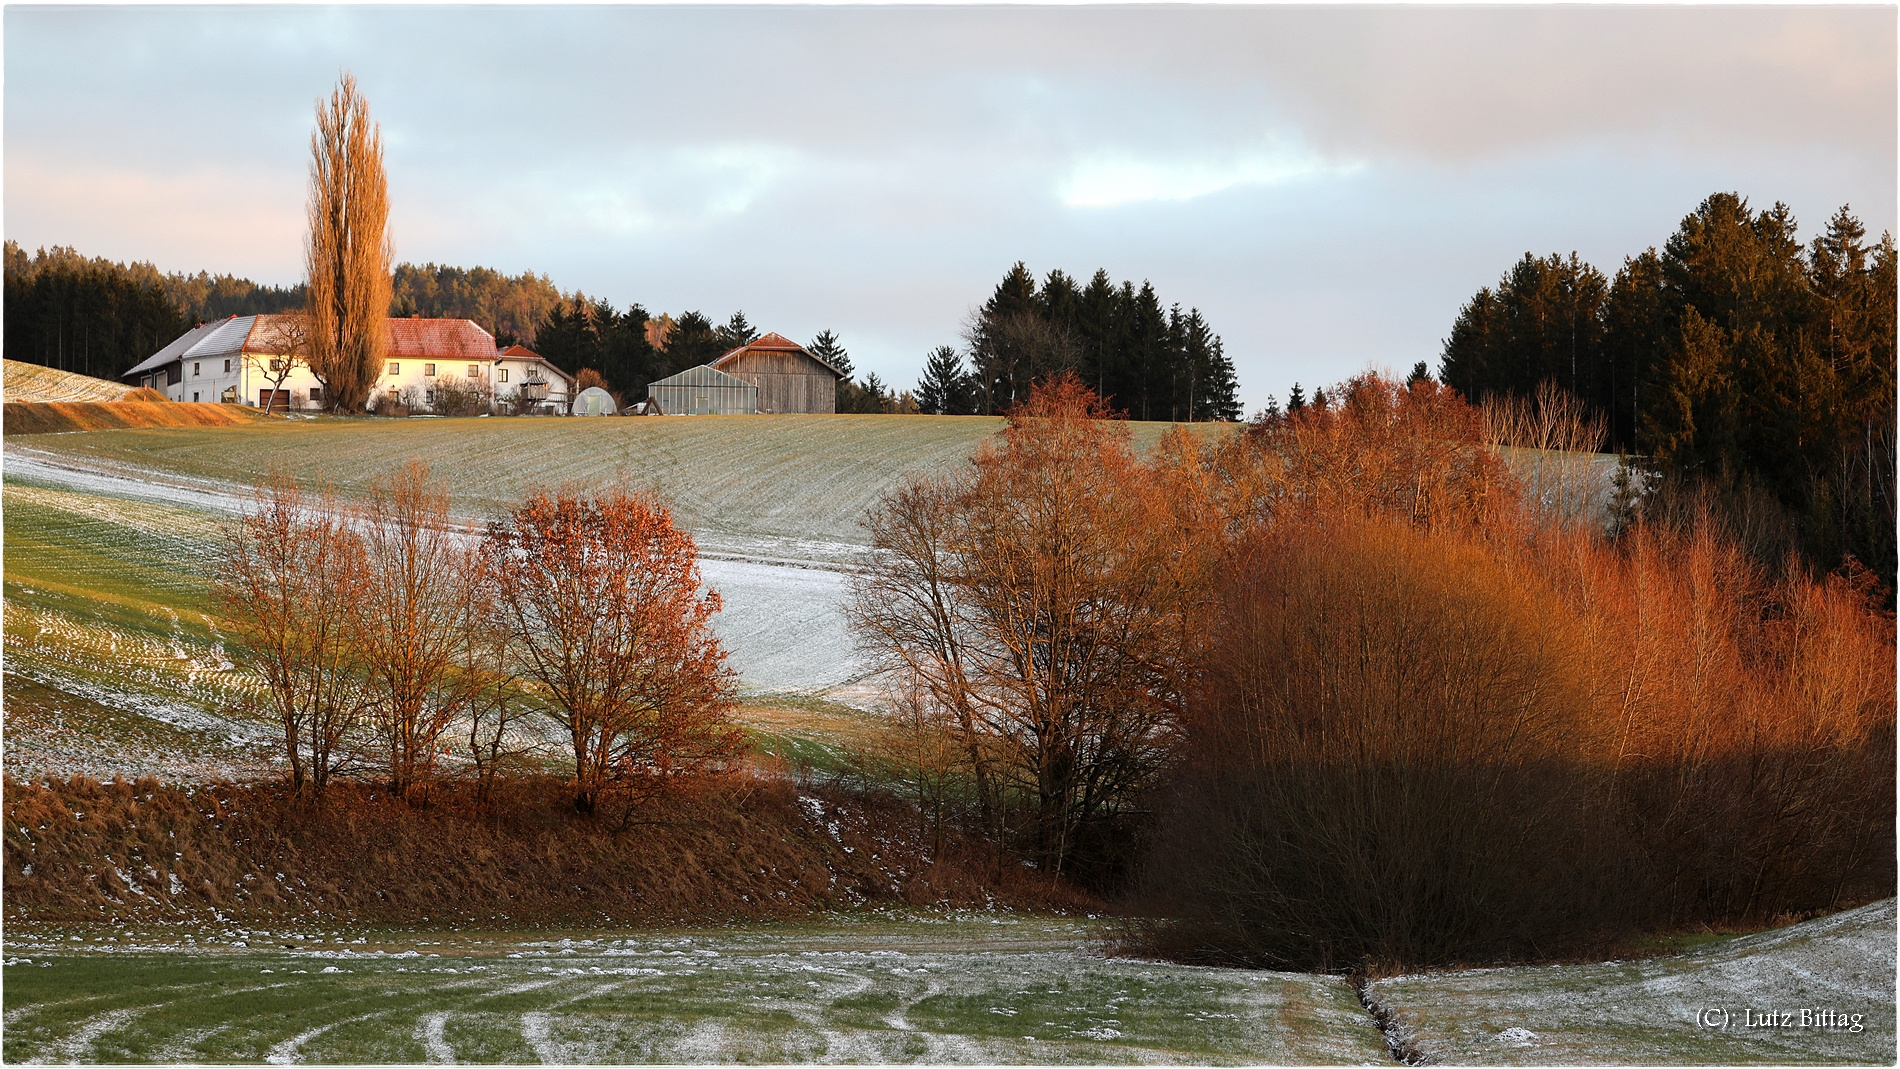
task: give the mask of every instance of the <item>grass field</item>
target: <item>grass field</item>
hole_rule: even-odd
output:
[[[1896,933],[1893,898],[1857,909],[1758,934],[1711,940],[1686,952],[1638,961],[1430,973],[1373,982],[1370,997],[1394,1017],[1397,1031],[1416,1053],[1434,1062],[1461,1064],[1895,1064]],[[1861,1016],[1858,1030],[1822,1025],[1821,1011]],[[1791,1014],[1791,1025],[1760,1027],[1756,1022],[1768,1012]],[[1810,1025],[1802,1025],[1802,1010],[1811,1011]]]
[[[861,514],[904,475],[959,464],[1001,421],[981,418],[841,416],[586,420],[538,419],[289,420],[228,428],[93,432],[8,439],[5,448],[5,644],[9,679],[21,681],[8,726],[7,769],[18,774],[156,774],[166,778],[248,774],[273,768],[265,729],[234,712],[253,696],[248,682],[233,671],[207,614],[206,581],[215,562],[220,523],[244,505],[251,484],[279,465],[355,496],[402,458],[419,456],[450,482],[463,518],[479,522],[512,505],[530,486],[621,479],[658,488],[708,551],[702,572],[726,603],[715,622],[770,750],[823,766],[838,763],[837,741],[822,728],[802,729],[773,696],[872,698],[857,685],[867,670],[842,621],[848,571],[864,549]],[[1153,445],[1165,425],[1133,426],[1138,445]]]
[[[806,416],[689,417],[607,419],[509,418],[275,421],[233,428],[109,431],[12,440],[5,445],[8,458],[77,465],[152,481],[242,493],[279,465],[312,483],[330,482],[344,495],[358,495],[399,460],[421,458],[450,483],[460,515],[485,519],[516,504],[530,487],[619,480],[656,489],[710,552],[831,564],[848,561],[866,541],[858,521],[905,474],[943,470],[962,462],[1002,420],[976,417]],[[1130,424],[1137,447],[1152,447],[1169,425]],[[1197,425],[1198,435],[1231,434],[1231,426]]]
[[[1184,967],[1103,957],[1099,922],[1042,915],[840,914],[818,923],[682,932],[517,933],[227,930],[219,932],[44,932],[7,941],[5,1061],[639,1062],[1318,1063],[1372,1064],[1388,1061],[1383,1037],[1344,982],[1334,977]]]

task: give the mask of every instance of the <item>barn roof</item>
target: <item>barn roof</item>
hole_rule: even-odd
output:
[[[717,368],[749,351],[800,352],[843,379],[843,374],[829,363],[813,354],[803,346],[775,332],[770,332],[751,342],[728,351],[712,362],[709,366]]]
[[[757,390],[755,384],[717,370],[710,365],[699,365],[684,370],[672,376],[649,383],[649,388],[665,386],[721,387]]]

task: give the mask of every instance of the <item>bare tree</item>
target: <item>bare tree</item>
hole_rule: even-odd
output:
[[[341,762],[345,738],[361,717],[366,704],[365,673],[353,640],[353,608],[361,598],[364,557],[361,543],[340,520],[329,497],[310,505],[294,478],[279,473],[257,490],[254,507],[226,530],[223,562],[213,580],[211,594],[220,616],[220,628],[232,636],[235,658],[262,678],[271,714],[283,731],[284,751],[294,791],[310,788],[320,795]]]
[[[1481,407],[1485,443],[1500,455],[1523,483],[1527,503],[1565,525],[1604,519],[1603,503],[1610,486],[1605,469],[1598,466],[1594,456],[1608,437],[1604,415],[1591,413],[1578,397],[1546,379],[1538,388],[1533,399],[1507,395],[1489,397]]]
[[[486,584],[484,556],[470,540],[449,528],[449,493],[430,479],[427,464],[412,459],[373,485],[363,514],[361,539],[365,556],[365,589],[356,604],[357,639],[368,669],[372,696],[371,715],[385,756],[391,791],[402,797],[425,788],[434,771],[442,737],[474,702],[477,680],[459,672],[483,615],[481,591]]]
[[[298,369],[310,367],[313,344],[313,332],[308,316],[293,313],[262,317],[261,341],[265,352],[245,355],[244,359],[272,388],[263,407],[266,415],[271,413],[278,395],[283,392],[283,386]]]
[[[353,76],[346,74],[328,102],[318,102],[316,129],[313,133],[308,243],[306,249],[307,309],[312,335],[310,367],[325,388],[328,405],[335,412],[361,412],[378,373],[386,346],[386,325],[392,298],[391,248],[387,235],[388,202],[379,125],[374,125]]]

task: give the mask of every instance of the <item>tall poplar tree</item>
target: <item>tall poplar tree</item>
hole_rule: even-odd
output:
[[[388,197],[379,124],[374,124],[353,75],[345,74],[328,102],[319,101],[311,144],[312,153],[306,297],[312,332],[311,371],[325,386],[325,397],[333,412],[362,411],[379,371],[386,345],[386,325],[392,302],[391,249],[387,233]]]

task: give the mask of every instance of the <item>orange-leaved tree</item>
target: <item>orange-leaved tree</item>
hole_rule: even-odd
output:
[[[1079,856],[1098,871],[1119,861],[1118,819],[1127,815],[1168,757],[1184,691],[1188,630],[1182,624],[1197,562],[1180,554],[1168,524],[1153,524],[1157,480],[1134,456],[1127,431],[1072,374],[1035,386],[1028,401],[1012,410],[998,442],[981,445],[969,471],[946,479],[921,479],[893,492],[867,519],[878,555],[857,585],[851,614],[860,636],[960,728],[986,818],[1018,817],[1029,847],[1047,869],[1060,874]]]
[[[654,783],[653,775],[718,767],[739,754],[743,737],[729,722],[734,679],[709,620],[722,607],[718,593],[702,588],[694,542],[657,500],[617,488],[593,494],[536,491],[507,517],[490,526],[488,545],[502,612],[522,675],[533,682],[543,706],[568,734],[574,759],[577,810],[594,813],[607,791]]]

